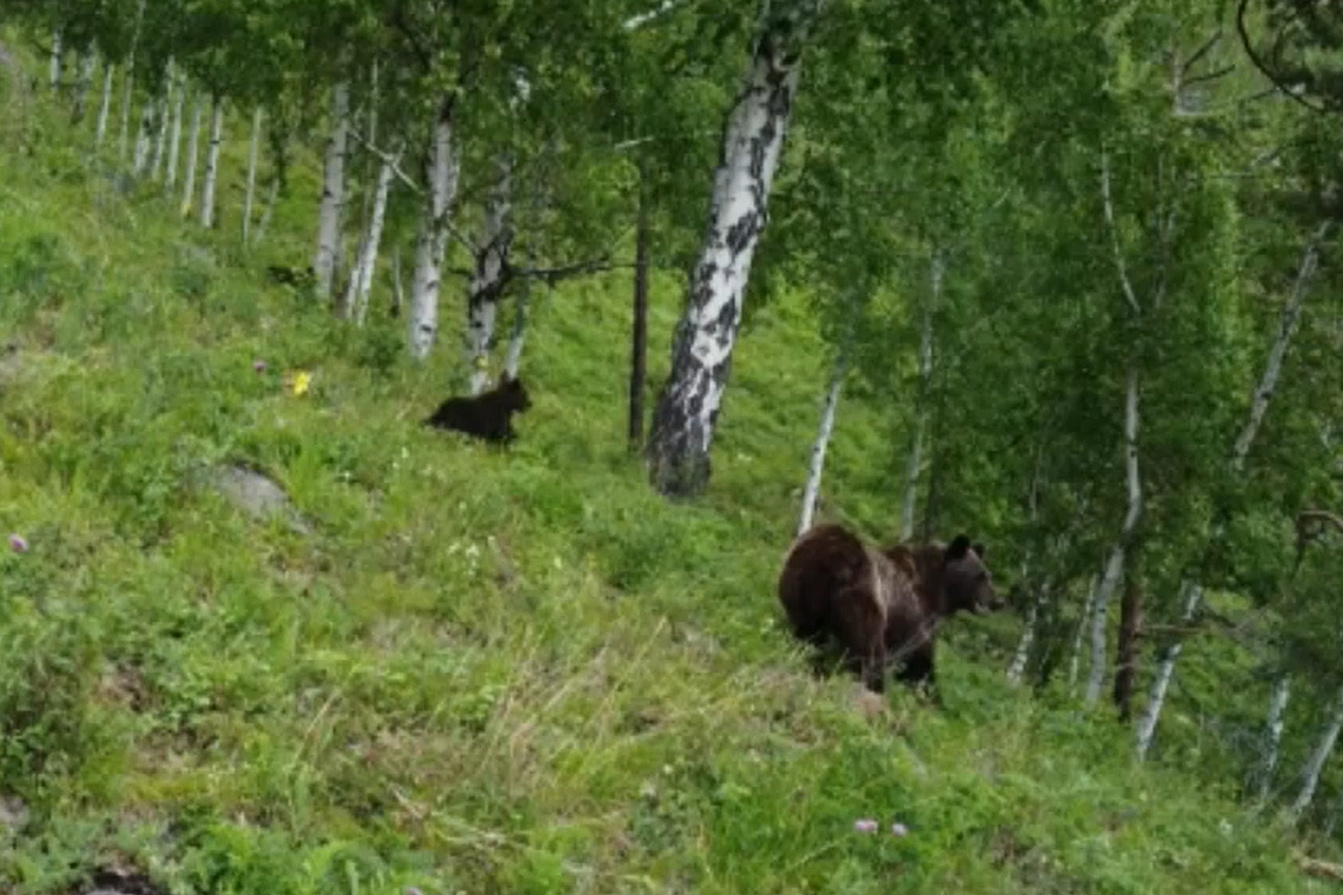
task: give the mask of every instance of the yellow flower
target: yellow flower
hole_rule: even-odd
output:
[[[308,392],[311,380],[311,374],[305,371],[299,371],[294,375],[291,387],[292,393],[296,396],[303,396]]]

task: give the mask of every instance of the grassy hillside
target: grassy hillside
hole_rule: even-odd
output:
[[[1016,619],[956,620],[941,661],[947,708],[937,712],[896,691],[885,714],[863,712],[850,679],[815,680],[776,622],[773,582],[790,534],[827,363],[801,298],[787,298],[759,314],[740,346],[708,498],[674,506],[653,496],[622,442],[628,283],[623,276],[568,283],[539,306],[523,367],[534,401],[515,449],[500,453],[416,425],[460,378],[453,342],[460,296],[446,293],[443,348],[423,367],[402,359],[400,324],[381,315],[362,333],[262,277],[266,261],[306,257],[312,206],[300,188],[264,251],[246,257],[233,236],[240,147],[230,147],[224,229],[213,235],[181,223],[150,186],[131,192],[86,159],[84,139],[39,116],[25,133],[7,124],[0,160],[0,341],[13,347],[0,364],[0,533],[21,533],[31,549],[0,554],[0,791],[28,822],[0,826],[0,890],[19,893],[80,892],[97,868],[141,872],[166,891],[225,893],[562,892],[1253,893],[1326,891],[1292,869],[1287,841],[1186,765],[1134,769],[1124,728],[1009,691],[1001,674]],[[888,532],[897,514],[895,490],[881,481],[894,449],[877,407],[846,398],[828,472],[827,499],[872,533]],[[203,485],[205,470],[228,459],[256,464],[283,483],[312,532],[251,521]],[[651,361],[660,380],[680,283],[656,283]],[[286,372],[312,373],[306,396],[285,390]],[[882,823],[876,834],[854,832],[861,817]]]

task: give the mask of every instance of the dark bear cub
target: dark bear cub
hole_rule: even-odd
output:
[[[267,268],[267,277],[277,284],[290,286],[296,288],[305,288],[313,286],[316,282],[315,271],[311,265],[304,269],[300,270],[296,268],[270,264]]]
[[[528,394],[520,378],[510,378],[506,373],[496,388],[474,397],[458,396],[444,401],[432,415],[424,421],[425,425],[458,431],[494,443],[510,443],[517,437],[511,423],[512,415],[526,410],[531,404]]]

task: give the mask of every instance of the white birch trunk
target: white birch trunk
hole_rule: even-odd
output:
[[[133,101],[134,75],[134,54],[132,51],[123,74],[123,92],[120,113],[119,160],[124,164],[127,159],[130,145],[129,141],[131,110]]]
[[[1070,697],[1075,694],[1080,671],[1083,642],[1094,610],[1095,601],[1100,582],[1099,577],[1093,575],[1088,587],[1086,599],[1082,608],[1070,649],[1068,684],[1068,693]]]
[[[411,356],[418,360],[426,358],[436,341],[441,267],[446,247],[450,209],[456,193],[458,178],[458,166],[453,138],[454,97],[446,96],[438,109],[430,153],[426,163],[427,199],[417,238],[415,253],[415,267],[410,300],[409,331],[409,348]]]
[[[319,211],[318,237],[313,264],[317,295],[322,298],[330,298],[335,277],[342,207],[345,199],[345,170],[349,124],[349,86],[345,81],[333,86],[331,131],[326,144],[322,193]]]
[[[367,230],[360,243],[358,257],[347,287],[344,303],[345,316],[352,316],[360,327],[365,323],[377,260],[387,204],[395,169],[399,162],[400,152],[398,148],[381,161],[375,188],[372,206],[369,213]]]
[[[1270,697],[1265,734],[1264,750],[1260,765],[1256,772],[1254,791],[1255,798],[1261,803],[1267,800],[1279,759],[1281,739],[1284,727],[1284,718],[1290,697],[1290,678],[1284,671],[1276,678]]]
[[[152,131],[154,119],[154,103],[153,99],[148,99],[143,103],[139,128],[135,144],[132,171],[137,178],[143,175],[149,163],[152,144]]]
[[[1106,656],[1108,604],[1123,575],[1128,546],[1136,530],[1142,511],[1142,492],[1138,464],[1139,393],[1138,361],[1134,358],[1129,361],[1126,378],[1125,419],[1124,429],[1126,482],[1128,495],[1126,513],[1120,533],[1112,549],[1097,591],[1093,610],[1091,638],[1092,664],[1083,703],[1089,708],[1094,706],[1100,697],[1105,681],[1107,667]]]
[[[187,81],[179,76],[177,90],[175,91],[171,114],[171,126],[169,138],[165,184],[166,189],[170,191],[175,187],[179,162],[183,112],[187,89]]]
[[[1021,635],[1012,660],[1007,672],[1008,685],[1015,687],[1020,685],[1024,677],[1031,649],[1036,639],[1041,605],[1046,595],[1042,586],[1041,592],[1032,599],[1028,608]]]
[[[1332,222],[1324,222],[1316,230],[1307,244],[1300,261],[1292,292],[1283,308],[1276,338],[1270,349],[1264,370],[1256,386],[1247,420],[1233,444],[1230,466],[1233,475],[1238,476],[1243,473],[1245,462],[1256,438],[1280,378],[1283,362],[1299,324],[1302,308],[1318,266],[1320,245],[1328,233]],[[1164,697],[1180,653],[1178,639],[1164,656],[1149,697],[1149,702],[1138,729],[1135,751],[1139,760],[1143,759],[1150,747],[1164,702]],[[1202,586],[1186,583],[1189,598],[1184,614],[1185,621],[1192,621],[1201,599]],[[1219,541],[1224,533],[1224,524],[1218,523],[1211,536],[1213,542]]]
[[[401,252],[399,249],[392,254],[393,286],[393,298],[394,316],[400,316],[403,310],[405,301],[404,296],[404,287],[402,273],[402,265]]]
[[[1343,689],[1340,690],[1325,730],[1316,748],[1309,757],[1302,771],[1302,787],[1297,797],[1288,810],[1288,816],[1295,821],[1309,806],[1316,791],[1323,768],[1333,750],[1340,732],[1343,728]]]
[[[504,372],[511,379],[517,378],[530,315],[530,299],[531,283],[530,279],[525,279],[519,284],[516,300],[516,313],[504,364]]]
[[[110,60],[105,64],[101,102],[95,132],[95,149],[100,151],[105,141],[110,112],[115,70],[115,66]]]
[[[503,279],[513,236],[511,220],[512,200],[512,159],[506,154],[497,159],[497,178],[486,208],[482,247],[477,254],[473,275],[468,285],[467,306],[467,361],[470,372],[470,394],[479,395],[489,384],[488,358],[494,344],[498,307],[504,284]]]
[[[153,160],[150,175],[152,181],[159,182],[165,158],[169,128],[169,112],[172,99],[174,78],[173,73],[174,68],[172,60],[168,60],[166,68],[163,90],[158,102],[157,125]]]
[[[82,121],[87,107],[88,95],[90,91],[98,57],[91,46],[80,54],[80,61],[72,109],[72,122],[77,123]]]
[[[58,91],[61,85],[63,49],[63,33],[61,28],[57,27],[53,32],[52,41],[52,47],[49,66],[49,85],[52,92]]]
[[[659,397],[646,450],[652,483],[662,495],[687,496],[701,491],[709,481],[711,444],[724,393],[752,260],[767,221],[768,198],[782,151],[799,81],[801,52],[822,0],[796,0],[784,11],[766,9],[742,90],[727,115],[713,185],[709,217],[699,255],[690,279],[688,301],[674,338],[671,371]]]
[[[193,103],[192,117],[189,132],[187,153],[185,165],[183,193],[180,211],[182,217],[189,216],[194,203],[197,166],[199,154],[199,139],[203,114],[203,97],[198,94]]]
[[[277,201],[280,188],[280,181],[277,175],[272,181],[269,188],[266,202],[260,220],[252,238],[252,245],[257,246],[261,245],[270,224]]]
[[[257,174],[261,129],[263,121],[263,112],[262,107],[258,105],[254,110],[249,148],[242,227],[242,241],[245,248],[249,243]]]
[[[215,225],[215,197],[218,174],[220,149],[222,138],[223,114],[223,98],[215,95],[212,99],[210,134],[203,179],[200,223],[203,228],[210,229]]]
[[[933,369],[934,332],[933,327],[936,307],[940,299],[944,270],[944,260],[940,251],[934,251],[931,262],[930,281],[930,297],[925,307],[921,329],[919,364],[920,396],[916,406],[912,437],[907,467],[901,529],[901,540],[907,540],[913,537],[917,504],[917,497],[922,461],[923,442],[925,435],[927,407]]]
[[[812,447],[797,533],[799,537],[811,528],[821,483],[828,446],[833,430],[837,407],[848,363],[846,345],[837,357],[826,396],[817,435]]]
[[[1144,760],[1150,748],[1173,674],[1175,665],[1184,644],[1178,634],[1176,639],[1162,652],[1157,673],[1151,685],[1146,706],[1137,726],[1135,750],[1138,761]],[[1181,621],[1185,626],[1192,623],[1201,597],[1202,586],[1186,581],[1183,585],[1185,600]]]

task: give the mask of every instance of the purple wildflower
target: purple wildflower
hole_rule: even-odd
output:
[[[253,361],[253,368],[255,372],[260,373],[264,372],[267,368],[267,364],[264,360],[258,359]]]
[[[20,553],[28,551],[29,545],[26,539],[21,535],[16,533],[9,536],[9,544],[12,550]]]
[[[862,833],[872,833],[876,831],[878,827],[877,821],[870,819],[859,819],[854,821],[854,831]]]

